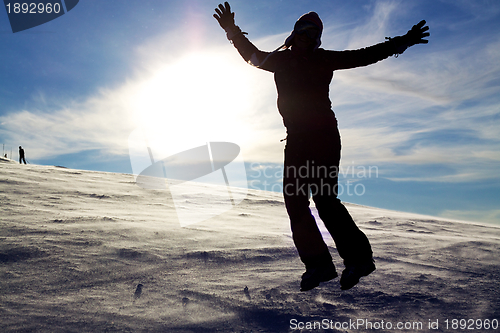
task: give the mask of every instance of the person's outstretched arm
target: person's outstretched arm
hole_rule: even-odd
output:
[[[235,23],[234,17],[235,13],[231,11],[229,3],[225,1],[224,5],[220,4],[218,6],[215,10],[216,14],[213,15],[220,25],[226,32],[227,38],[231,41],[245,61],[257,67],[261,67],[262,69],[271,70],[271,69],[262,67],[261,66],[266,60],[270,53],[268,52],[261,51],[244,36],[245,34]]]
[[[387,38],[386,42],[377,44],[369,47],[356,50],[336,51],[330,51],[333,57],[331,57],[334,69],[348,69],[357,67],[366,66],[387,58],[393,55],[397,56],[403,53],[407,48],[417,44],[425,44],[429,41],[423,38],[430,36],[429,27],[425,25],[426,21],[422,20],[418,24],[413,26],[405,35],[392,38]]]

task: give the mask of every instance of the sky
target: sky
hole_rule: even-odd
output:
[[[218,2],[198,1],[81,0],[72,10],[47,23],[16,33],[12,32],[6,8],[0,12],[0,144],[9,157],[17,159],[17,146],[24,146],[28,163],[63,166],[77,169],[134,173],[131,140],[140,132],[156,160],[211,142],[224,141],[238,144],[245,163],[249,188],[280,191],[285,130],[276,107],[276,92],[272,74],[253,68],[242,60],[212,15]],[[329,91],[342,138],[341,199],[352,203],[463,220],[500,223],[500,3],[496,1],[296,1],[231,1],[237,23],[258,48],[270,51],[281,45],[299,16],[315,10],[325,23],[321,47],[335,50],[354,49],[383,42],[385,37],[402,35],[422,19],[426,20],[431,32],[428,44],[413,46],[400,55],[366,67],[336,72]]]

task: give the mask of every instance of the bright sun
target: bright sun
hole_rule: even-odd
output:
[[[144,132],[150,145],[155,147],[158,153],[165,157],[175,153],[214,141],[224,141],[238,143],[246,140],[250,130],[244,120],[250,108],[250,98],[251,78],[241,66],[246,66],[241,59],[214,53],[205,52],[188,55],[174,63],[158,68],[157,72],[150,78],[144,81],[135,99],[135,109]]]

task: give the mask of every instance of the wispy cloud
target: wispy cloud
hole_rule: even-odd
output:
[[[198,132],[205,130],[207,139],[212,134],[228,133],[228,140],[240,141],[246,160],[281,163],[283,144],[278,141],[286,134],[276,107],[276,94],[272,75],[246,65],[215,24],[209,29],[211,36],[221,36],[208,42],[206,28],[195,15],[190,25],[164,34],[157,34],[134,48],[135,67],[126,82],[116,87],[103,89],[82,101],[56,102],[56,97],[37,93],[35,107],[28,107],[0,116],[0,132],[11,141],[36,148],[30,150],[34,157],[45,157],[91,149],[102,149],[122,155],[127,153],[127,136],[135,128],[149,122],[151,127],[168,128],[174,124],[176,138],[183,132],[187,141]],[[494,31],[473,39],[464,39],[463,29],[471,25],[470,20],[462,23],[450,22],[457,34],[440,37],[445,22],[430,22],[431,33],[430,44],[413,46],[397,59],[387,59],[375,65],[336,73],[331,88],[331,99],[340,124],[344,147],[343,159],[365,164],[422,165],[450,164],[463,171],[458,173],[474,178],[492,176],[491,163],[498,161],[499,141],[499,109],[500,37]],[[394,32],[403,33],[411,26],[394,27],[394,22],[400,22],[414,4],[398,1],[377,1],[364,9],[367,14],[366,23],[355,27],[334,21],[325,21],[324,48],[344,47],[353,48],[375,44]],[[259,48],[269,51],[281,44],[289,32],[285,29],[281,34],[266,36],[254,41]],[[473,6],[475,10],[471,20],[485,20],[480,7]],[[455,174],[445,177],[441,174],[438,179],[463,179]],[[233,128],[239,135],[234,136],[225,130]],[[461,1],[457,6],[470,6]],[[193,63],[185,63],[190,56]]]
[[[82,101],[67,100],[62,102],[55,96],[48,96],[41,92],[35,95],[27,107],[0,116],[0,134],[11,142],[18,142],[29,148],[31,159],[44,158],[86,150],[99,149],[111,154],[127,155],[128,151],[127,140],[130,133],[137,127],[146,127],[152,141],[157,140],[158,151],[173,152],[210,141],[226,141],[239,143],[247,160],[279,160],[282,147],[279,141],[284,135],[281,119],[275,108],[276,95],[271,74],[251,67],[243,61],[235,49],[225,39],[223,32],[219,31],[223,43],[195,45],[187,48],[180,40],[188,40],[192,31],[181,30],[154,37],[136,49],[136,68],[126,82],[114,88],[104,88]],[[278,37],[269,37],[264,42],[272,44]],[[171,45],[167,52],[161,45]]]
[[[18,142],[29,149],[31,159],[54,157],[58,155],[78,152],[83,150],[102,149],[114,154],[123,154],[125,148],[123,142],[132,125],[129,103],[126,97],[130,95],[130,86],[126,85],[116,91],[105,90],[83,102],[69,102],[61,107],[57,102],[51,105],[50,97],[45,96],[48,105],[42,105],[36,109],[25,109],[0,116],[1,134],[12,142]]]
[[[449,174],[416,174],[412,177],[405,177],[400,180],[468,181],[497,176],[495,162],[499,159],[500,137],[498,130],[500,123],[500,104],[498,79],[500,72],[498,34],[493,31],[485,31],[486,35],[480,37],[481,42],[474,38],[465,39],[462,33],[440,40],[441,31],[433,30],[433,21],[428,21],[432,31],[429,45],[417,45],[409,49],[397,59],[389,59],[371,66],[336,73],[331,89],[332,100],[340,125],[343,141],[343,158],[349,161],[355,160],[359,163],[387,165],[384,176],[391,177],[387,171],[395,172],[392,177],[399,179],[394,165],[449,165]],[[355,47],[368,46],[382,41],[384,35],[389,35],[389,22],[406,10],[398,10],[405,3],[399,2],[377,2],[366,24],[355,29],[350,33],[348,45]],[[326,39],[326,44],[334,44],[333,40]],[[462,22],[463,28],[471,22]],[[476,20],[485,19],[477,15]],[[461,31],[459,26],[454,28]],[[448,47],[441,47],[443,43]]]

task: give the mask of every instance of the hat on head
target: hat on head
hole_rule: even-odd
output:
[[[321,44],[321,37],[323,29],[323,24],[319,16],[316,12],[310,12],[303,15],[299,18],[295,24],[294,29],[285,41],[285,47],[287,48],[291,46],[294,38],[297,33],[301,33],[299,31],[303,29],[313,28],[317,28],[319,32],[316,38],[316,44],[314,49],[317,49]]]

